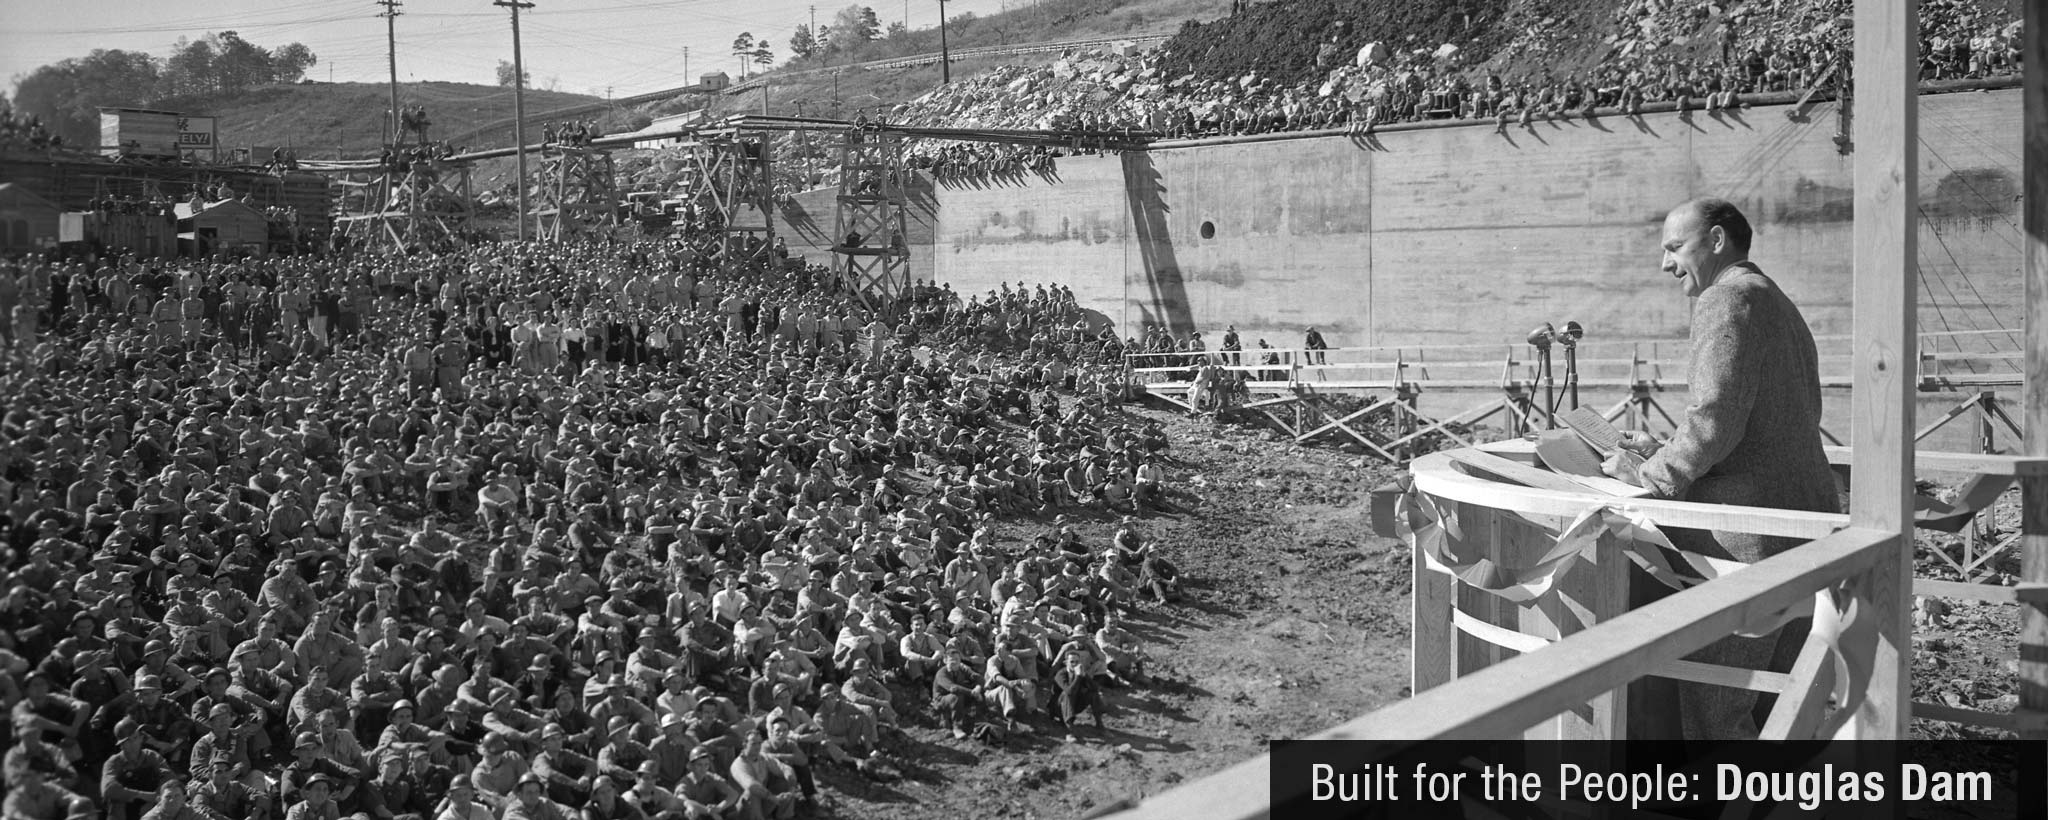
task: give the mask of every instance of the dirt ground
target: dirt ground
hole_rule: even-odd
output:
[[[1147,641],[1154,681],[1145,687],[1110,690],[1107,737],[1084,733],[1072,744],[1050,723],[999,745],[950,738],[920,707],[907,711],[905,736],[889,743],[891,755],[906,762],[901,779],[875,783],[844,770],[821,773],[830,796],[822,816],[853,818],[1074,818],[1113,801],[1142,798],[1264,752],[1269,738],[1303,737],[1407,695],[1410,565],[1405,546],[1371,534],[1367,494],[1395,471],[1385,463],[1324,445],[1299,446],[1276,434],[1133,405],[1127,411],[1165,421],[1174,442],[1175,510],[1145,518],[1143,528],[1184,571],[1187,596],[1175,605],[1149,606],[1127,625]],[[2018,616],[2014,606],[1950,601],[1916,608],[1914,699],[2005,712],[2017,703],[2012,674]],[[1922,539],[1919,576],[1957,579],[1929,550],[1961,555],[1957,536],[1929,536]],[[1998,732],[1917,720],[1915,737],[2000,737]],[[1077,527],[1091,543],[1105,543],[1115,528],[1113,517],[1085,517]],[[1047,519],[1007,521],[1003,538],[1027,540],[1050,525]],[[2015,531],[2017,513],[2003,508],[1994,517],[1994,540]],[[2015,556],[1991,564],[2009,574],[2018,568]],[[898,692],[905,705],[923,696]]]
[[[1914,614],[1913,699],[1919,701],[1998,713],[2010,713],[2019,702],[2016,682],[2019,608],[2014,604],[1996,604],[1967,600],[1917,598]],[[2018,491],[2009,489],[1988,516],[1979,517],[1990,529],[1967,554],[1960,535],[1921,533],[1915,559],[1916,577],[1956,581],[1967,580],[1934,553],[1939,550],[1967,568],[1969,555],[1981,556],[1992,547],[2019,532]],[[1942,739],[2011,738],[2012,732],[1915,719],[1912,727],[1914,736]],[[2011,586],[2020,568],[2018,549],[2008,548],[1977,572],[1976,582]]]
[[[845,771],[826,771],[827,816],[854,818],[1070,818],[1117,799],[1142,797],[1261,753],[1268,739],[1303,736],[1403,696],[1407,678],[1409,561],[1396,542],[1369,533],[1366,494],[1393,472],[1386,465],[1325,447],[1301,447],[1267,433],[1134,406],[1130,412],[1164,420],[1173,438],[1174,510],[1144,518],[1143,529],[1183,571],[1185,598],[1174,605],[1150,605],[1126,623],[1149,646],[1151,685],[1108,691],[1107,737],[1083,732],[1074,744],[1049,723],[999,746],[952,738],[919,708],[889,752],[906,763],[903,778],[877,784]],[[1105,544],[1116,527],[1112,517],[1088,517],[1075,522],[1089,543]],[[1008,521],[1003,538],[1026,540],[1049,525],[1049,518]]]

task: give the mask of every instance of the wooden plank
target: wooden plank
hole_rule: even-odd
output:
[[[1273,423],[1281,432],[1285,433],[1291,437],[1298,437],[1296,430],[1277,415],[1263,408],[1254,408]]]
[[[1913,595],[1974,600],[1996,603],[2014,603],[2017,599],[2015,587],[1919,578],[1913,580]]]
[[[1850,515],[1854,526],[1895,534],[1910,544],[1913,479],[1912,429],[1917,365],[1915,301],[1918,224],[1917,13],[1915,0],[1857,0],[1854,12],[1854,192],[1853,363],[1852,435],[1854,479]],[[1874,662],[1856,717],[1842,728],[1842,739],[1895,739],[1904,737],[1909,715],[1912,549],[1901,549],[1874,568],[1866,583],[1853,585],[1865,599],[1863,616],[1876,622]]]
[[[1667,662],[1650,673],[1655,676],[1698,683],[1770,693],[1779,693],[1795,687],[1795,679],[1789,674],[1737,668],[1682,660]]]
[[[1649,494],[1648,490],[1607,477],[1578,476],[1555,472],[1480,451],[1456,450],[1449,452],[1452,459],[1510,480],[1532,487],[1570,492],[1593,492],[1601,495],[1620,497],[1640,497]]]
[[[1465,538],[1452,545],[1457,554],[1499,558],[1495,548],[1500,542],[1496,512],[1474,504],[1459,504],[1456,511]],[[1467,634],[1459,633],[1454,636],[1456,649],[1454,675],[1461,678],[1499,663],[1510,655],[1503,647]],[[1468,617],[1497,626],[1506,626],[1504,610],[1509,608],[1502,599],[1488,592],[1458,584],[1454,595],[1456,608]]]
[[[1911,703],[1913,717],[1968,725],[1989,727],[2016,732],[2037,732],[2048,730],[2048,713],[2017,710],[2011,713],[1996,713],[1952,707],[1944,705],[1918,701]]]
[[[2024,270],[2026,302],[2026,388],[2023,413],[2026,431],[2025,453],[2048,458],[2048,71],[2040,70],[2048,64],[2048,7],[2034,1],[2024,6],[2023,57],[2034,70],[2024,72],[2023,219],[2025,250]],[[2048,714],[2048,611],[2037,605],[2022,609],[2019,642],[2019,671],[2020,709]],[[2048,478],[2030,477],[2021,479],[2021,513],[2022,583],[2048,584]],[[2022,739],[2048,740],[2048,729],[2034,727],[2021,732]]]
[[[1410,544],[1413,592],[1411,607],[1411,692],[1420,693],[1450,681],[1455,676],[1457,636],[1451,625],[1457,582],[1446,574],[1429,570],[1423,555]]]
[[[1451,455],[1465,451],[1443,451],[1418,458],[1410,467],[1417,489],[1439,498],[1479,504],[1523,514],[1575,517],[1593,500],[1583,488],[1555,489],[1525,487],[1459,472]],[[1736,531],[1804,539],[1821,538],[1849,524],[1846,515],[1727,505],[1705,504],[1644,498],[1628,499],[1625,505],[1664,527]]]
[[[1899,543],[1897,533],[1850,528],[1760,562],[1748,569],[1667,597],[1534,653],[1454,681],[1316,734],[1308,739],[1390,741],[1510,739],[1532,723],[1632,681],[1646,670],[1680,658],[1743,627],[1761,613],[1780,611],[1887,558]],[[1258,755],[1216,773],[1147,798],[1137,808],[1115,817],[1137,820],[1179,820],[1193,816],[1213,820],[1246,820],[1276,816],[1275,809],[1308,798],[1301,792],[1274,792],[1268,755]]]
[[[1945,412],[1941,418],[1924,426],[1915,433],[1913,439],[1918,442],[1931,435],[1949,422],[1963,415],[1976,406],[1987,393],[1979,392],[1978,394],[1955,405]]]
[[[1839,631],[1832,607],[1816,607],[1818,616],[1788,677],[1798,685],[1781,692],[1759,735],[1762,740],[1810,740],[1814,738],[1829,706],[1838,666],[1833,662],[1833,641]]]
[[[1522,632],[1554,639],[1566,638],[1627,612],[1628,562],[1619,539],[1608,533],[1599,539],[1589,560],[1581,560],[1559,579],[1551,593],[1537,600],[1536,606],[1524,609]],[[1543,737],[1564,740],[1618,740],[1626,737],[1626,686],[1598,695],[1543,724]],[[1511,525],[1530,534],[1541,545],[1551,541],[1546,532],[1516,518]]]
[[[1442,454],[1451,460],[1477,469],[1489,474],[1533,488],[1565,492],[1583,492],[1584,488],[1563,475],[1488,452],[1462,449],[1446,451]]]
[[[2035,476],[2048,475],[2048,457],[2025,455],[2012,455],[1919,451],[1914,454],[1916,470],[2015,476]],[[1852,448],[1841,446],[1824,446],[1831,464],[1842,465],[1852,464]]]

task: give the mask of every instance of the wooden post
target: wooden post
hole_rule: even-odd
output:
[[[1863,683],[1864,697],[1842,735],[1862,739],[1903,738],[1910,716],[1911,598],[1914,380],[1918,367],[1915,331],[1915,268],[1917,237],[1917,12],[1914,0],[1857,0],[1855,7],[1854,229],[1853,472],[1851,519],[1854,526],[1900,534],[1901,548],[1866,574],[1850,579],[1849,589],[1864,602],[1863,616],[1875,619],[1877,632],[1871,680]]]
[[[2048,307],[2048,73],[2048,34],[2041,30],[2048,22],[2048,10],[2039,2],[2025,3],[2023,58],[2029,70],[2024,73],[2023,162],[2025,248],[2026,338],[2024,431],[2025,453],[2035,456],[2048,456],[2048,320],[2043,319]],[[2048,712],[2048,613],[2037,603],[2022,607],[2018,680],[2021,710]],[[2048,479],[2029,477],[2021,479],[2022,582],[2048,583]],[[2048,739],[2048,732],[2032,731],[2021,734],[2024,739]]]

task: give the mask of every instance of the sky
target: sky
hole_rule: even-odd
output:
[[[743,31],[770,40],[778,63],[788,57],[787,43],[796,25],[808,23],[814,5],[820,22],[827,22],[848,0],[532,0],[535,7],[521,11],[523,57],[532,85],[566,92],[624,96],[692,83],[696,75],[720,69],[737,78],[739,63],[730,53],[731,43]],[[317,80],[385,82],[389,77],[383,7],[369,0],[213,0],[195,4],[153,0],[0,0],[0,78],[11,95],[15,80],[42,65],[102,48],[137,50],[164,57],[179,39],[232,29],[264,48],[301,41],[320,58],[307,77]],[[509,11],[486,0],[402,0],[396,34],[399,82],[446,81],[494,84],[496,63],[511,58]],[[868,0],[884,27],[907,16],[913,30],[938,24],[939,0]],[[946,0],[946,13],[989,14],[1029,0]]]

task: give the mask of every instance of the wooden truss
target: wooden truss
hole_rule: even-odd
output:
[[[774,196],[772,183],[769,135],[765,132],[736,132],[708,136],[686,146],[693,172],[687,175],[689,188],[682,197],[701,212],[710,212],[719,231],[718,252],[721,265],[729,269],[752,267],[768,264],[773,258],[774,230],[773,224]]]
[[[337,191],[336,232],[359,247],[399,250],[465,244],[475,212],[469,163],[414,162],[403,171],[388,169],[343,170],[334,180]]]
[[[905,183],[909,180],[903,164],[901,138],[898,134],[855,129],[844,133],[841,148],[841,169],[833,248],[835,272],[841,282],[867,302],[892,301],[909,287]]]
[[[531,211],[538,239],[558,241],[617,226],[620,207],[620,196],[616,186],[614,164],[609,150],[579,147],[551,146],[543,153],[542,160],[529,180],[528,188],[537,197]]]

